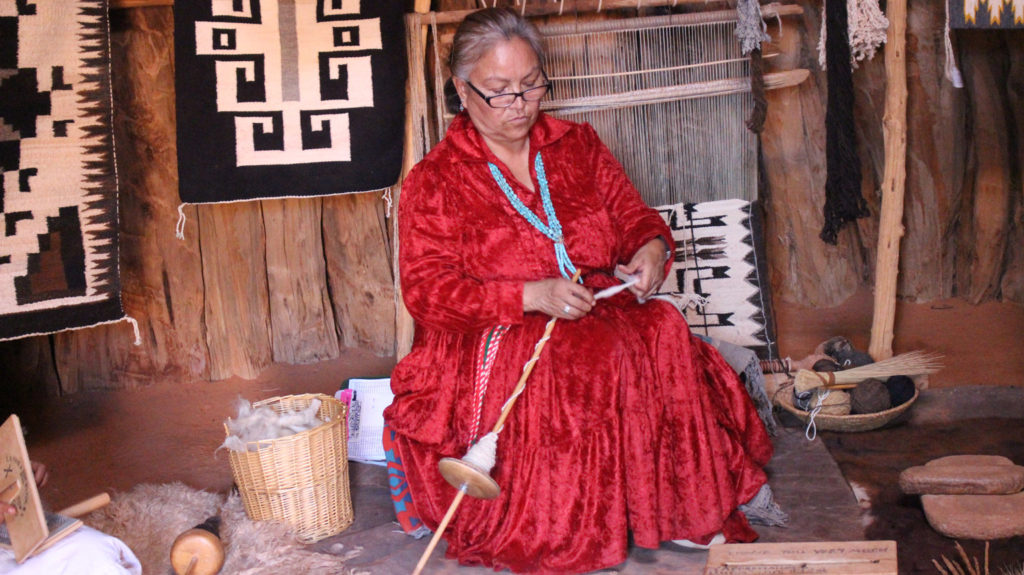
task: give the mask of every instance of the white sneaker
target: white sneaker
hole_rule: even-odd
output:
[[[711,548],[711,546],[725,543],[725,536],[721,533],[717,533],[710,541],[708,544],[698,544],[686,539],[671,540],[672,542],[683,547],[702,550],[707,550]]]

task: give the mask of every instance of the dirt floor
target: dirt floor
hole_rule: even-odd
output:
[[[186,385],[155,385],[135,390],[83,393],[19,407],[32,457],[46,462],[52,470],[50,483],[41,494],[51,508],[58,509],[101,491],[124,491],[139,483],[162,483],[180,481],[197,488],[226,492],[232,484],[226,453],[215,451],[223,439],[223,419],[233,413],[232,403],[238,396],[253,400],[286,394],[309,392],[333,393],[345,378],[388,374],[394,360],[381,358],[354,349],[335,360],[310,366],[274,366],[252,382],[235,379],[215,383]],[[922,304],[900,303],[897,313],[895,352],[923,349],[944,353],[946,369],[930,378],[930,387],[941,388],[975,385],[1024,386],[1024,307],[994,302],[974,307],[960,300],[944,300]],[[798,359],[810,353],[816,345],[834,335],[845,335],[860,349],[866,349],[870,333],[872,297],[866,289],[834,309],[808,309],[776,301],[777,333],[781,354]]]

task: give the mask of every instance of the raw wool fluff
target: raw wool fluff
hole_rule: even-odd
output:
[[[222,495],[193,489],[180,483],[162,485],[142,484],[127,492],[116,494],[109,505],[85,518],[86,524],[123,540],[136,554],[146,575],[173,575],[169,557],[172,544],[177,536],[219,513],[221,518],[220,535],[225,547],[226,559],[220,575],[279,575],[289,573],[320,575],[345,573],[344,561],[359,554],[360,549],[356,548],[341,556],[324,554],[306,550],[286,525],[275,522],[250,520],[246,515],[240,496],[232,494],[226,498]]]
[[[230,433],[221,447],[237,451],[246,451],[249,442],[281,438],[312,429],[326,422],[316,417],[322,401],[314,398],[306,408],[298,411],[278,412],[268,406],[253,407],[249,401],[240,398],[236,403],[238,415],[235,419],[228,418],[226,425]],[[249,450],[256,450],[256,445],[249,445]]]
[[[880,46],[886,42],[889,22],[879,6],[878,0],[846,0],[847,4],[849,29],[848,33],[851,52],[851,66],[856,68],[859,61],[872,59]],[[823,15],[818,46],[818,54],[819,64],[823,70],[827,69],[826,52],[827,27],[824,15],[825,11],[823,6]]]

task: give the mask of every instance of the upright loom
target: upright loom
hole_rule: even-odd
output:
[[[750,59],[742,54],[736,36],[737,13],[734,9],[655,16],[595,19],[589,14],[579,14],[574,22],[536,23],[545,38],[546,70],[554,89],[540,107],[554,116],[590,123],[623,166],[645,201],[651,206],[725,199],[757,200],[757,138],[745,125],[753,105],[750,90]],[[414,14],[411,18],[429,26],[433,40],[427,49],[414,33],[409,35],[411,62],[421,57],[433,78],[428,92],[422,67],[413,66],[410,77],[416,161],[443,136],[453,115],[444,108],[443,86],[448,74],[445,63],[453,30],[445,30],[445,24],[455,23],[451,13]],[[765,74],[767,89],[797,85],[808,76],[806,69]],[[800,12],[800,7],[772,4],[761,8],[766,19]]]

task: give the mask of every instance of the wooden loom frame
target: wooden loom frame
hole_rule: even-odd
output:
[[[406,15],[408,73],[405,148],[403,178],[414,165],[426,155],[433,143],[428,133],[429,114],[417,116],[413,104],[417,100],[429,107],[426,95],[427,32],[432,25],[457,23],[476,10],[462,10],[429,12],[429,0],[417,0],[416,12]],[[674,6],[681,4],[708,4],[707,0],[571,0],[563,2],[546,2],[531,4],[524,2],[520,7],[521,13],[527,16],[543,16],[609,10],[637,9],[641,7]],[[396,207],[392,236],[396,303],[396,359],[402,359],[411,349],[415,324],[402,299],[398,265],[399,245]],[[810,75],[806,68],[765,74],[764,78],[766,89],[777,89],[799,85]],[[772,3],[761,6],[763,18],[769,18],[803,14],[803,9],[798,5]],[[708,18],[704,12],[673,15],[679,22],[696,23]],[[735,91],[749,90],[749,82],[739,82],[728,88]],[[715,17],[723,18],[725,13],[736,14],[735,9],[716,11]],[[394,202],[397,207],[401,195],[399,185],[394,194]],[[721,89],[721,86],[703,86],[703,89]],[[665,97],[679,97],[668,90]],[[440,123],[443,119],[435,118]]]

